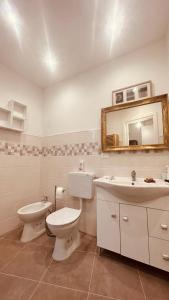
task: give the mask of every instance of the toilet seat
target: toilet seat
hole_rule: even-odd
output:
[[[79,217],[81,213],[81,210],[77,209],[70,208],[66,207],[63,208],[58,210],[53,213],[50,214],[46,219],[47,224],[52,225],[61,226],[69,224],[75,222]]]

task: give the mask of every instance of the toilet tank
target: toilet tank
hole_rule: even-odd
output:
[[[84,172],[80,171],[78,172],[70,172],[69,175],[69,194],[74,197],[77,197],[85,199],[91,199],[93,196],[93,184],[94,174],[89,172]]]

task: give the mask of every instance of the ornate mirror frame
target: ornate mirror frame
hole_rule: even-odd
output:
[[[101,111],[101,138],[102,152],[106,152],[125,151],[137,151],[144,150],[165,149],[169,149],[169,130],[168,109],[168,96],[169,95],[165,94],[163,95],[157,96],[150,98],[145,99],[122,104],[116,105],[109,107],[103,108]],[[107,145],[106,140],[107,125],[106,122],[106,115],[107,113],[120,110],[134,107],[141,106],[148,104],[156,103],[157,102],[161,102],[162,106],[163,127],[164,143],[165,144],[152,144],[148,145],[120,146],[122,147],[111,146]]]

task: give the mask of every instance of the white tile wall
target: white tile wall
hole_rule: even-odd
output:
[[[57,208],[61,208],[65,205],[72,207],[78,207],[79,204],[78,199],[72,199],[68,193],[68,173],[78,169],[80,160],[83,159],[85,164],[85,170],[94,172],[96,176],[110,175],[123,176],[130,176],[131,170],[136,169],[138,177],[148,177],[146,176],[160,177],[163,167],[169,163],[169,151],[154,152],[150,151],[149,153],[141,152],[130,153],[126,152],[124,153],[100,154],[88,155],[56,156],[49,154],[45,157],[40,155],[36,156],[29,155],[28,153],[23,156],[18,155],[8,155],[0,153],[0,235],[16,227],[20,222],[16,214],[17,209],[31,202],[39,201],[43,193],[47,194],[50,200],[54,202],[54,185],[66,187],[65,200],[57,202]],[[81,143],[100,142],[100,135],[99,131],[85,131],[47,137],[42,139],[25,135],[21,137],[10,135],[4,135],[2,140],[19,144],[34,145],[40,147],[44,145],[48,147],[59,145],[69,145]],[[84,200],[83,205],[83,211],[81,219],[80,228],[83,231],[93,235],[96,235],[96,199],[94,198],[91,200]]]
[[[39,201],[40,197],[40,167],[41,157],[28,156],[10,155],[2,154],[1,152],[0,157],[0,235],[17,227],[21,223],[17,216],[17,209],[23,206],[32,202]],[[33,145],[39,144],[39,138],[31,137],[21,137],[28,140],[28,142]],[[8,139],[8,141],[14,141],[15,137],[11,136],[11,139]]]
[[[54,188],[55,184],[59,186],[68,187],[68,172],[78,169],[80,160],[83,159],[85,163],[85,169],[88,171],[92,171],[98,176],[108,175],[125,176],[130,176],[132,169],[136,169],[138,177],[143,177],[152,176],[157,178],[161,177],[161,173],[164,166],[169,163],[169,151],[154,152],[150,151],[149,153],[141,152],[136,152],[132,153],[126,152],[102,155],[66,156],[47,156],[42,159],[41,170],[41,190],[48,194],[51,201],[54,199]],[[87,132],[82,132],[60,135],[44,138],[44,143],[49,146],[59,143],[60,144],[64,144],[86,142],[93,142],[98,141],[99,137],[98,131],[96,132],[89,131]],[[96,198],[88,201],[84,199],[83,213],[81,219],[80,229],[83,231],[96,236]],[[58,202],[58,209],[64,205],[68,205],[74,207],[78,207],[78,200],[69,198],[68,191],[65,196],[65,201],[61,202]]]

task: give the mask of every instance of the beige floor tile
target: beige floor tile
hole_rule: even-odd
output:
[[[12,274],[27,278],[38,280],[41,276],[44,271],[48,266],[51,260],[52,251],[50,247],[46,247],[32,243],[25,246],[23,250],[18,254],[16,258],[13,259],[3,271],[6,273]]]
[[[17,278],[15,277],[2,274],[0,274],[0,299],[3,300],[28,300],[31,295],[33,290],[35,287],[37,283],[36,282],[25,279]]]
[[[140,265],[139,269],[141,270],[139,271],[144,290],[146,297],[147,300],[169,300],[169,273],[165,272],[162,271],[148,266]]]
[[[24,245],[15,241],[3,239],[1,239],[0,242],[0,269],[1,269],[11,260],[15,257],[18,252],[22,249],[23,246]]]
[[[66,260],[62,262],[57,262],[53,261],[44,277],[43,281],[50,283],[56,284],[61,286],[82,290],[87,291],[89,287],[90,277],[92,268],[92,264],[94,256],[93,254],[85,252],[74,252],[71,257]]]
[[[34,296],[30,299],[33,300],[69,300],[86,300],[87,298],[87,293],[73,290],[68,289],[50,285],[48,284],[41,283],[33,295]]]
[[[4,238],[7,239],[18,241],[20,241],[20,238],[22,233],[23,227],[20,227],[3,235]]]
[[[140,282],[137,270],[131,262],[131,265],[125,261],[119,259],[115,256],[114,258],[110,256],[110,257],[103,256],[99,257],[96,256],[95,261],[92,279],[91,286],[91,292],[101,295],[107,296],[123,300],[132,300],[130,299],[139,300],[143,300],[144,298],[142,291]]]
[[[34,243],[37,243],[41,245],[54,247],[55,241],[55,237],[49,237],[45,232],[44,234],[37,238],[38,239],[33,240]]]
[[[82,251],[92,252],[96,252],[97,247],[96,244],[96,237],[91,236],[84,233],[81,233],[81,243],[77,250]]]

